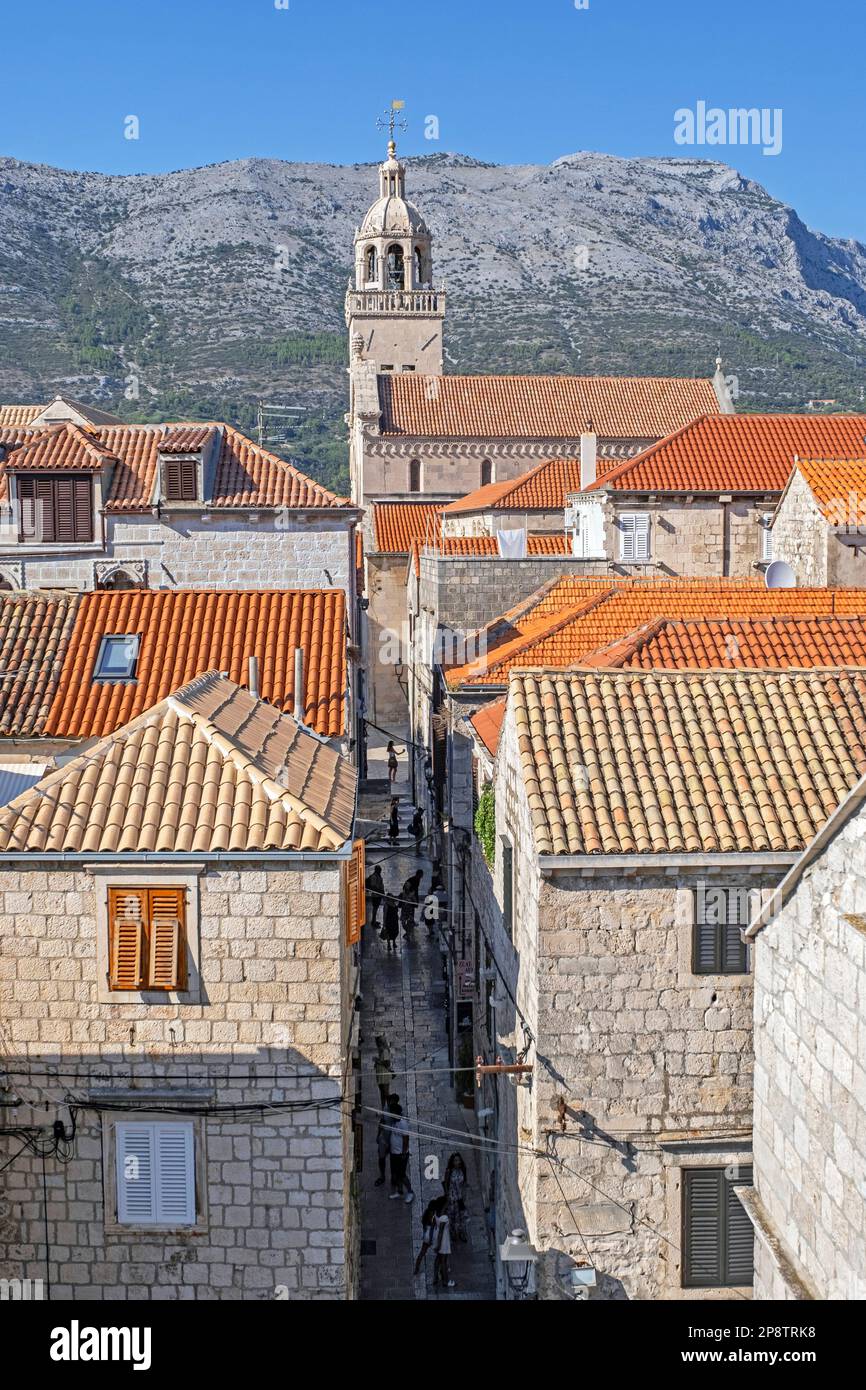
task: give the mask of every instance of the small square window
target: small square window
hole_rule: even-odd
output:
[[[135,679],[140,640],[139,634],[121,634],[117,635],[105,635],[101,640],[94,667],[92,680],[97,681],[116,682]]]

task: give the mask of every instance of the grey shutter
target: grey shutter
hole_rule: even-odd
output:
[[[50,478],[37,478],[35,480],[35,540],[45,542],[53,542],[57,539],[55,519],[55,499],[53,483]]]
[[[735,1185],[751,1186],[753,1181],[753,1171],[751,1166],[741,1166],[735,1178],[725,1179],[726,1191],[726,1259],[725,1282],[729,1285],[751,1285],[753,1281],[754,1261],[754,1228],[735,1190]]]
[[[697,974],[710,974],[717,973],[719,968],[718,953],[719,928],[716,924],[696,921],[693,930],[693,971]]]
[[[509,935],[513,935],[513,847],[503,838],[501,842],[503,871],[503,918],[505,928]]]
[[[722,1281],[722,1220],[721,1195],[722,1170],[708,1169],[704,1170],[689,1170],[684,1173],[684,1229],[683,1254],[684,1258],[683,1279],[684,1287],[718,1287]]]
[[[727,925],[721,928],[721,973],[748,973],[747,947],[741,938],[741,929],[739,925]]]

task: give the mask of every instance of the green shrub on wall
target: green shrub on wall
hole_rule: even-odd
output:
[[[476,812],[474,822],[474,829],[482,848],[487,865],[492,867],[495,859],[495,804],[494,789],[492,783],[487,783],[483,789]]]

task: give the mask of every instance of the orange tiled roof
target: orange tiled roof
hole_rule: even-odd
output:
[[[412,551],[413,563],[416,574],[420,573],[420,557],[423,550],[431,551],[446,558],[460,557],[495,558],[499,556],[497,539],[493,536],[439,537],[427,547],[413,541]],[[571,553],[570,538],[563,533],[552,535],[530,532],[527,536],[527,557],[538,556],[563,556]]]
[[[25,468],[63,469],[76,466],[75,460],[84,450],[83,439],[100,457],[94,468],[106,463],[111,469],[111,481],[105,509],[109,512],[134,512],[150,510],[160,453],[195,452],[208,447],[217,430],[221,434],[212,500],[207,505],[222,508],[327,508],[349,506],[348,499],[340,498],[299,471],[295,466],[259,447],[231,426],[218,424],[138,425],[108,425],[85,429],[67,422],[28,430],[14,427],[0,431],[0,442],[9,450],[0,468],[0,495],[6,496],[6,474]]]
[[[211,668],[222,671],[239,684],[247,685],[249,656],[258,656],[260,696],[286,712],[294,707],[294,652],[299,645],[305,652],[305,720],[319,735],[341,735],[346,729],[346,600],[343,590],[281,590],[261,591],[201,590],[92,592],[81,596],[60,682],[41,732],[49,736],[74,739],[106,736],[166,697],[168,693]],[[93,670],[103,635],[140,635],[136,680],[129,683],[93,681]]]
[[[800,852],[866,771],[866,673],[853,671],[649,673],[612,671],[514,672],[509,685],[521,767],[538,854]]]
[[[799,459],[796,467],[811,490],[820,509],[828,522],[837,527],[854,529],[866,526],[866,459],[861,457],[847,460]]]
[[[719,411],[718,401],[710,379],[647,377],[532,376],[430,376],[413,373],[379,375],[382,434],[438,438],[476,437],[485,438],[577,438],[591,428],[604,439],[659,439],[702,415]]]
[[[436,504],[418,503],[389,503],[377,502],[372,505],[372,523],[375,550],[381,553],[401,555],[409,553],[415,540],[422,545],[434,541],[439,533],[439,524],[442,508]]]
[[[0,848],[5,852],[129,853],[299,851],[334,851],[349,839],[354,816],[356,772],[346,760],[290,718],[215,672],[206,672],[51,774],[0,810]]]
[[[529,511],[533,510],[552,511],[564,510],[569,496],[581,490],[579,458],[558,458],[544,461],[517,478],[490,484],[453,501],[443,508],[445,517],[490,510]],[[621,466],[619,459],[597,457],[597,477],[602,478]]]
[[[25,737],[40,734],[58,683],[81,595],[47,591],[38,593],[0,594],[0,735],[7,737]]]
[[[505,697],[491,702],[484,706],[471,717],[470,722],[479,738],[489,753],[495,757],[498,746],[502,723],[505,715],[507,702]]]
[[[39,405],[0,405],[0,429],[7,428],[17,428],[26,427],[34,418],[40,414],[44,407]]]
[[[580,664],[591,667],[612,667],[643,670],[696,668],[719,669],[866,666],[866,616],[816,615],[814,616],[779,616],[735,619],[723,618],[676,620],[665,617],[639,627],[615,643],[583,657]],[[866,593],[864,589],[862,607],[866,614]]]
[[[547,615],[531,611],[526,620],[531,626],[473,662],[450,668],[445,675],[452,689],[462,685],[505,686],[510,669],[520,666],[564,668],[582,663],[591,653],[623,639],[637,627],[658,618],[745,617],[808,614],[860,614],[866,603],[866,591],[859,589],[806,589],[768,590],[763,585],[731,581],[706,585],[700,581],[662,581],[611,588],[595,597]]]
[[[597,480],[588,490],[603,488],[621,491],[732,492],[782,492],[798,456],[853,457],[862,453],[866,415],[798,415],[711,415],[693,422]]]

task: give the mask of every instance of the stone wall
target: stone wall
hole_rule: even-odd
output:
[[[401,732],[408,727],[408,709],[406,696],[396,677],[396,662],[398,658],[408,667],[409,660],[408,623],[406,579],[408,556],[373,554],[366,557],[366,596],[369,601],[366,617],[365,651],[368,717],[384,727]]]
[[[349,593],[354,581],[354,557],[351,553],[349,520],[336,512],[333,517],[300,516],[287,521],[279,515],[254,522],[243,516],[218,515],[204,522],[198,514],[182,521],[146,516],[109,518],[106,546],[31,554],[19,548],[9,551],[9,560],[21,566],[21,588],[60,586],[86,590],[95,588],[94,572],[96,560],[146,561],[148,586],[152,588],[313,588],[342,587]]]
[[[781,1262],[759,1234],[755,1297],[798,1297],[793,1281],[784,1274],[786,1260],[816,1299],[866,1299],[866,1205],[863,1190],[866,1152],[866,814],[862,810],[845,824],[801,879],[794,894],[756,938],[755,993],[755,1188],[771,1229],[781,1245]]]
[[[825,586],[829,581],[827,555],[827,524],[815,502],[813,494],[798,469],[792,477],[773,521],[772,530],[773,557],[785,561],[793,568],[799,586]]]
[[[350,1151],[349,1119],[339,1099],[354,987],[354,968],[342,944],[339,869],[331,860],[292,866],[161,870],[156,881],[189,888],[187,910],[191,948],[190,990],[172,1002],[103,1002],[106,886],[153,882],[154,866],[104,873],[37,863],[3,873],[0,936],[4,1042],[11,1087],[25,1103],[0,1113],[5,1123],[70,1124],[69,1096],[80,1099],[70,1163],[47,1160],[49,1237],[54,1297],[94,1299],[204,1299],[343,1298],[352,1294],[355,1233],[346,1157]],[[148,1092],[157,1093],[149,1103],[177,1119],[176,1104],[212,1110],[195,1118],[198,1167],[197,1227],[171,1230],[114,1226],[113,1118],[147,1119]],[[25,1152],[6,1168],[0,1239],[1,1277],[40,1278],[45,1275],[41,1162]],[[301,1108],[257,1113],[216,1113],[212,1107],[297,1102]],[[8,1161],[21,1142],[0,1138],[0,1163]]]
[[[758,519],[772,511],[773,498],[755,502],[740,500],[725,503],[712,499],[646,501],[641,498],[629,499],[611,492],[607,506],[606,551],[612,561],[619,562],[621,541],[617,520],[624,513],[649,513],[651,556],[655,573],[695,577],[754,577],[761,554],[761,528]],[[630,573],[637,567],[628,564]]]

